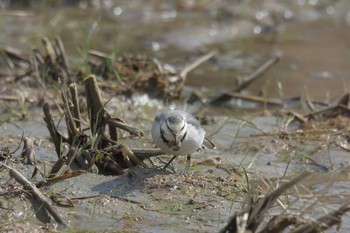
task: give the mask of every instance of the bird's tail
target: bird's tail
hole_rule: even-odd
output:
[[[213,149],[217,148],[216,147],[214,143],[212,142],[207,138],[205,138],[203,144],[206,148]]]

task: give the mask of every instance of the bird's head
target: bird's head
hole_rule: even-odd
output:
[[[180,133],[185,129],[186,125],[185,119],[181,116],[177,115],[171,115],[166,118],[166,125],[169,130],[172,134],[176,134]]]
[[[181,143],[181,139],[183,138],[186,133],[187,129],[187,124],[185,118],[180,115],[171,115],[166,118],[165,123],[162,128],[165,133],[169,139],[169,143],[168,146],[172,148],[175,152],[176,151],[180,150]]]

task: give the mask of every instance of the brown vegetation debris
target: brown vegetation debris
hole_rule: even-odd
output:
[[[262,77],[262,75],[282,58],[282,53],[280,52],[275,52],[268,60],[259,67],[250,75],[246,77],[241,81],[239,85],[229,92],[225,93],[222,94],[214,98],[210,101],[210,104],[215,105],[220,105],[225,103],[231,99],[232,98],[241,98],[253,101],[260,102],[265,102],[279,105],[283,103],[278,100],[265,100],[264,98],[256,97],[257,96],[247,97],[246,96],[238,94],[243,90],[245,89],[249,86],[260,77]]]
[[[82,129],[81,124],[83,117],[80,111],[76,84],[72,83],[69,87],[63,84],[63,90],[61,95],[63,102],[66,127],[68,133],[68,137],[64,137],[58,130],[54,122],[48,103],[43,104],[44,117],[58,156],[58,160],[52,168],[46,184],[50,184],[57,181],[81,174],[82,172],[75,171],[75,173],[69,170],[75,168],[92,171],[98,169],[99,173],[113,175],[120,175],[126,173],[131,168],[136,166],[147,167],[149,166],[142,160],[162,154],[161,150],[131,148],[119,142],[118,130],[124,130],[137,137],[142,137],[144,133],[140,130],[128,124],[119,117],[113,117],[108,111],[102,101],[95,76],[91,75],[84,80],[86,99],[88,110],[88,118],[90,122],[90,126],[89,131]],[[69,150],[65,154],[63,150],[63,144],[68,144]]]
[[[26,159],[26,163],[29,164],[33,165],[36,164],[35,152],[34,148],[34,144],[33,139],[32,139],[28,137],[24,137],[23,140],[24,144],[23,146],[23,150],[21,156],[24,159]]]
[[[67,226],[65,222],[61,216],[54,207],[51,202],[39,189],[20,173],[15,169],[10,167],[9,166],[5,164],[0,162],[0,167],[6,167],[9,171],[10,176],[12,177],[26,189],[27,189],[32,196],[46,209],[48,213],[50,213],[53,218],[54,218],[56,222],[64,226]]]
[[[4,160],[10,157],[11,154],[10,151],[9,147],[5,146],[4,147],[0,147],[0,161],[3,160]]]
[[[252,186],[249,191],[246,200],[243,204],[242,210],[236,213],[229,222],[220,232],[225,233],[240,233],[257,232],[261,233],[274,232],[278,233],[281,232],[297,233],[306,232],[323,232],[333,226],[341,224],[341,217],[350,210],[348,202],[338,209],[323,216],[315,220],[310,220],[305,213],[291,213],[287,211],[276,216],[267,221],[266,220],[268,214],[268,210],[275,204],[280,196],[294,186],[313,173],[306,171],[289,181],[280,185],[280,186],[273,191],[267,193],[261,198],[254,199],[254,195],[256,192],[256,186]]]
[[[142,55],[126,55],[116,56],[108,55],[102,52],[94,50],[89,50],[88,65],[73,71],[69,66],[66,52],[62,41],[58,36],[52,41],[46,37],[42,39],[43,50],[36,48],[29,53],[26,53],[16,48],[5,46],[3,50],[4,59],[12,72],[7,75],[12,77],[17,82],[25,78],[33,85],[45,86],[52,83],[65,83],[69,84],[83,76],[89,71],[100,77],[103,81],[99,84],[101,88],[112,90],[114,93],[129,96],[137,92],[148,94],[151,98],[160,98],[166,101],[179,98],[188,73],[202,63],[214,56],[216,52],[211,52],[197,59],[191,64],[188,65],[180,72],[169,65],[165,65],[155,58],[149,57]],[[4,96],[3,98],[13,101],[14,96]]]
[[[146,93],[155,98],[175,99],[179,97],[181,90],[178,88],[181,83],[181,79],[174,70],[166,69],[158,60],[146,57],[147,56],[136,56],[126,55],[115,59],[99,51],[89,50],[89,62],[92,72],[100,76],[105,80],[117,80],[119,83],[117,92],[129,95],[137,91]]]
[[[14,79],[16,82],[28,77],[32,82],[37,84],[44,85],[48,83],[60,81],[70,82],[69,67],[65,50],[62,42],[60,38],[56,37],[53,42],[46,37],[42,39],[42,43],[44,48],[44,53],[38,49],[33,49],[31,54],[27,54],[17,49],[7,46],[3,50],[8,66],[15,71],[15,75]]]
[[[151,58],[144,56],[137,56],[125,55],[117,58],[111,57],[99,51],[91,50],[89,52],[89,62],[92,72],[100,76],[105,80],[115,80],[120,83],[117,87],[111,87],[119,93],[130,95],[136,92],[147,93],[150,97],[163,99],[164,101],[177,99],[180,95],[188,73],[199,65],[215,55],[214,51],[204,55],[185,67],[181,72],[177,72],[174,68],[163,64],[155,58]],[[105,86],[102,82],[102,86],[106,88],[111,88],[110,84]]]
[[[286,117],[286,121],[284,129],[277,132],[269,133],[263,133],[262,136],[272,135],[277,136],[282,139],[304,141],[306,140],[324,142],[331,146],[333,144],[347,152],[349,147],[350,129],[350,100],[349,93],[346,93],[336,100],[331,104],[326,106],[322,103],[316,103],[306,99],[306,104],[310,106],[311,112],[304,114],[302,114],[294,110],[288,110],[284,109],[280,110],[281,114]],[[289,129],[289,124],[296,121],[298,124],[296,128]],[[318,110],[315,106],[324,106]]]

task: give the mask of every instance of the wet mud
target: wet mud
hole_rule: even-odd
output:
[[[247,210],[250,196],[256,205],[274,191],[307,170],[312,173],[284,191],[277,201],[270,196],[272,205],[262,214],[264,218],[257,231],[263,231],[266,226],[276,229],[281,226],[270,220],[279,215],[296,214],[298,224],[290,220],[288,231],[302,232],[314,223],[326,222],[333,225],[341,221],[341,225],[331,227],[326,232],[348,232],[350,228],[347,204],[350,200],[349,187],[349,77],[349,17],[350,5],[345,1],[314,1],[280,2],[272,1],[220,1],[216,3],[184,1],[151,2],[140,4],[112,2],[110,6],[81,2],[75,6],[53,8],[44,4],[22,9],[15,6],[4,6],[0,13],[0,43],[2,50],[0,57],[0,161],[23,175],[44,194],[68,226],[62,227],[45,209],[32,192],[15,180],[4,166],[0,166],[0,230],[6,232],[26,231],[51,232],[219,232],[229,225],[232,217],[239,219],[241,213]],[[44,120],[43,104],[48,103],[56,126],[64,139],[72,136],[66,114],[68,108],[62,99],[63,83],[76,83],[82,112],[80,133],[94,141],[87,103],[83,80],[92,73],[96,75],[103,105],[110,115],[120,117],[122,122],[142,131],[145,135],[140,139],[118,128],[117,141],[131,149],[154,149],[149,129],[157,113],[168,108],[184,109],[194,114],[201,122],[209,137],[216,145],[216,149],[208,149],[193,154],[189,174],[183,175],[186,158],[177,158],[168,171],[161,169],[172,156],[162,155],[142,160],[147,166],[135,163],[117,175],[103,175],[100,166],[84,169],[75,161],[73,166],[68,163],[62,180],[48,184],[51,170],[60,157],[53,139]],[[66,54],[56,60],[50,60],[57,49],[50,55],[50,49],[42,43],[43,37],[54,43],[56,35],[63,42]],[[24,152],[24,138],[31,139],[36,161],[30,162]],[[61,156],[68,154],[73,143],[64,143]],[[214,102],[224,94],[228,100]],[[278,52],[278,59],[265,66]],[[253,230],[256,225],[247,223]]]

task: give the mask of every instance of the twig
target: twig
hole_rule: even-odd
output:
[[[291,214],[281,214],[283,215],[279,215],[271,219],[267,224],[259,233],[279,232],[283,232],[284,229],[290,225],[294,225],[300,221],[300,220],[298,217],[298,216]]]
[[[50,40],[46,37],[42,38],[42,43],[45,48],[47,54],[50,60],[51,65],[55,65],[56,63],[57,56],[56,55],[55,50]]]
[[[340,104],[337,106],[338,108],[339,109],[343,112],[350,114],[350,108],[346,105]]]
[[[268,60],[254,72],[243,80],[241,84],[228,93],[225,93],[217,97],[210,101],[210,104],[214,105],[218,104],[222,104],[230,100],[233,97],[229,94],[232,93],[239,92],[246,88],[254,81],[258,78],[262,76],[265,72],[281,59],[282,55],[281,53],[277,52],[272,55],[272,57]]]
[[[20,102],[20,101],[19,97],[15,96],[11,95],[13,96],[0,96],[0,101],[16,101]]]
[[[34,71],[33,69],[29,69],[29,70],[22,74],[20,74],[16,75],[15,80],[13,81],[17,82],[26,77],[32,75],[32,74]]]
[[[216,51],[211,51],[211,52],[207,54],[202,56],[197,59],[192,63],[191,64],[186,66],[181,72],[180,75],[180,79],[181,77],[183,84],[185,81],[188,73],[197,67],[204,62],[208,60],[215,55],[216,55]]]
[[[36,164],[35,154],[34,147],[34,143],[32,139],[28,137],[24,137],[23,142],[24,140],[23,150],[21,156],[27,159],[27,163],[32,165]]]
[[[50,185],[58,182],[64,180],[81,175],[82,174],[86,173],[86,171],[84,170],[77,170],[73,171],[67,172],[61,175],[56,176],[47,180],[46,183]]]
[[[248,229],[252,230],[254,232],[262,221],[263,217],[267,211],[274,203],[279,196],[284,192],[311,174],[311,172],[310,171],[306,171],[301,174],[290,181],[282,185],[274,191],[267,195],[263,199],[259,201],[252,211],[249,217],[248,222]]]
[[[155,148],[130,148],[133,152],[135,156],[142,160],[147,159],[151,157],[162,155],[166,154],[161,149]]]
[[[49,179],[63,174],[69,170],[69,168],[66,164],[66,160],[63,155],[62,157],[58,159],[52,167],[50,173],[48,177]]]
[[[12,62],[16,62],[16,64],[17,64],[23,68],[25,68],[29,66],[30,62],[26,55],[23,54],[22,51],[21,51],[16,48],[11,47],[9,46],[5,46],[3,50],[4,50],[5,54],[10,58]],[[13,68],[12,66],[11,68]]]
[[[68,61],[63,43],[60,37],[56,37],[54,41],[56,50],[56,54],[60,59],[61,64],[63,68],[67,75],[69,75],[69,66]]]
[[[100,51],[94,50],[90,50],[88,51],[89,55],[102,59],[110,59],[110,55],[109,57],[107,54]]]
[[[338,99],[335,103],[335,105],[343,105],[349,107],[350,99],[350,94],[349,92],[345,94]]]
[[[66,84],[65,82],[64,86],[64,90],[61,95],[64,104],[64,108],[65,112],[67,129],[69,136],[70,140],[74,140],[72,139],[76,137],[75,136],[79,135],[79,131],[76,126],[76,123],[71,112],[69,104],[69,95]]]
[[[341,113],[335,111],[338,110],[342,112],[350,113],[350,107],[349,109],[350,101],[350,93],[346,93],[337,100],[332,103],[331,106],[318,110],[316,110],[312,112],[305,115],[304,117],[309,119],[314,117],[317,115],[325,115],[329,117],[331,116],[340,114]],[[307,103],[309,106],[309,101]]]
[[[103,116],[105,115],[106,111],[103,106],[102,101],[98,87],[95,75],[91,75],[84,80],[86,94],[87,106],[89,110],[90,126],[92,134],[93,135],[95,135],[97,131],[100,127],[103,127],[103,129],[100,129],[102,133],[104,131],[104,126],[100,125],[103,121]]]
[[[136,156],[135,155],[131,149],[128,146],[122,145],[121,144],[119,149],[122,154],[128,158],[133,162],[138,165],[140,165],[145,168],[148,168],[148,165],[146,164]]]
[[[346,152],[350,152],[350,148],[348,148],[345,146],[337,142],[333,143],[338,147],[346,151]]]
[[[133,135],[140,137],[142,137],[144,136],[144,132],[123,122],[119,120],[117,119],[119,118],[106,117],[105,119],[106,123],[107,123],[112,126],[122,129],[128,132]]]
[[[61,146],[64,139],[64,138],[58,131],[54,123],[53,118],[50,112],[49,105],[46,101],[43,105],[44,119],[45,123],[46,122],[48,130],[49,130],[51,138],[52,139],[55,146],[56,154],[57,152],[58,157],[61,157],[62,150]]]
[[[350,113],[350,109],[346,106],[342,104],[340,104],[338,105],[332,106],[309,113],[305,115],[304,114],[304,118],[311,119],[318,115],[321,115],[327,117],[331,117],[336,116],[343,112]]]
[[[341,222],[341,218],[345,213],[350,211],[350,204],[348,203],[339,208],[339,209],[319,218],[316,222],[310,222],[304,223],[289,232],[292,233],[301,233],[306,232],[313,233],[322,232],[327,229],[333,226],[333,225],[340,224]]]
[[[128,168],[123,168],[116,162],[110,158],[108,157],[102,157],[102,158],[96,161],[95,164],[101,168],[101,170],[107,173],[115,174],[116,175],[120,175],[125,174],[128,170]]]
[[[80,132],[81,128],[81,123],[80,125],[81,117],[79,103],[77,88],[75,83],[73,83],[69,85],[70,93],[72,98],[73,106],[74,104],[73,109],[74,119],[76,127]]]
[[[179,75],[180,79],[180,83],[179,84],[176,88],[175,93],[180,93],[185,83],[187,78],[187,74],[194,69],[204,62],[211,58],[212,57],[216,54],[216,51],[213,51],[195,60],[194,62],[189,65],[188,65],[181,71]]]
[[[308,118],[305,117],[301,114],[293,110],[282,110],[280,111],[284,114],[288,114],[292,115],[295,119],[296,120],[303,124],[305,124],[305,125],[309,123],[309,122]]]
[[[41,52],[37,49],[33,49],[33,55],[34,55],[36,62],[37,60],[38,66],[44,65],[45,63],[45,59]]]
[[[223,233],[229,232],[230,233],[237,232],[237,218],[241,218],[245,214],[250,214],[245,224],[246,228],[249,232],[255,232],[256,230],[263,221],[264,216],[268,210],[275,202],[280,195],[287,190],[311,174],[313,174],[309,171],[306,171],[301,174],[290,181],[286,183],[281,185],[280,187],[268,194],[266,194],[264,198],[260,199],[254,203],[253,200],[253,194],[254,188],[250,188],[249,192],[247,196],[247,202],[245,205],[244,210],[240,212],[235,214],[233,218],[230,221],[220,232]]]
[[[50,202],[45,196],[45,195],[40,192],[34,185],[21,174],[16,170],[5,164],[0,162],[0,165],[5,167],[10,170],[9,171],[10,176],[15,178],[16,181],[24,186],[24,187],[29,188],[29,190],[38,201],[42,203],[45,208],[52,216],[55,220],[55,221],[64,226],[67,226],[63,219],[60,215],[54,208]]]
[[[37,14],[33,11],[29,11],[25,10],[26,11],[16,10],[8,10],[0,12],[0,16],[8,16],[25,17],[29,17],[34,16]]]
[[[316,108],[315,107],[313,103],[312,104],[312,100],[311,102],[308,98],[306,101],[307,106],[309,107],[311,111],[315,111]]]
[[[253,102],[266,104],[275,105],[283,105],[283,102],[279,99],[267,99],[263,97],[250,95],[245,95],[238,93],[234,92],[236,93],[227,93],[227,95],[229,95],[234,98],[242,99],[243,100],[247,100]]]

